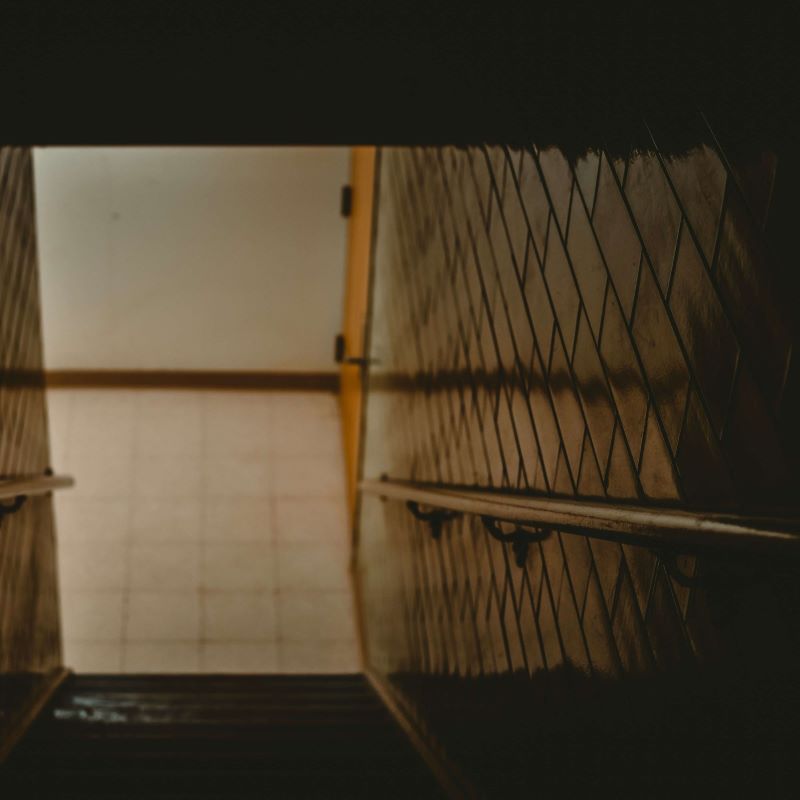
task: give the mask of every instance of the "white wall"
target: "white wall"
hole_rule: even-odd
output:
[[[332,370],[333,339],[341,324],[347,222],[339,216],[339,188],[350,179],[348,148],[153,148],[36,148],[34,158],[46,367],[55,369]]]

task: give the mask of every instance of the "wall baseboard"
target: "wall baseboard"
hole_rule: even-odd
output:
[[[44,375],[45,385],[49,388],[130,388],[240,390],[292,390],[337,392],[339,388],[339,372],[272,372],[165,370],[93,370],[69,369],[45,371]]]

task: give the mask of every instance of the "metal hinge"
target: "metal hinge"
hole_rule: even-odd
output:
[[[352,209],[352,185],[343,185],[341,190],[340,207],[340,212],[343,217],[347,218],[351,215]]]
[[[373,361],[365,357],[355,357],[346,355],[346,342],[343,334],[338,334],[335,338],[334,351],[335,363],[342,364],[358,365],[362,367],[367,367]]]

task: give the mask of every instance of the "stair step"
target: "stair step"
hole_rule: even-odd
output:
[[[89,675],[69,678],[14,754],[0,784],[0,796],[47,798],[160,798],[370,797],[441,797],[434,780],[363,675],[305,676]]]
[[[187,675],[170,673],[166,674],[145,673],[117,675],[82,674],[72,678],[75,686],[87,691],[144,691],[158,693],[175,691],[185,693],[198,690],[209,691],[215,687],[234,694],[245,694],[261,690],[301,688],[316,688],[323,691],[335,692],[344,687],[363,689],[370,685],[362,674],[341,674],[319,675],[290,674],[270,675],[191,674]]]

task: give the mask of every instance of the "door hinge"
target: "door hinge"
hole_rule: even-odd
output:
[[[343,186],[341,190],[340,209],[341,216],[347,218],[351,215],[352,209],[352,186],[348,184]]]
[[[346,356],[346,342],[343,334],[339,334],[335,337],[334,348],[334,355],[336,363],[341,364],[357,365],[363,368],[374,362],[365,357]]]
[[[345,339],[343,334],[339,334],[335,337],[334,350],[335,363],[343,363],[345,355]]]

